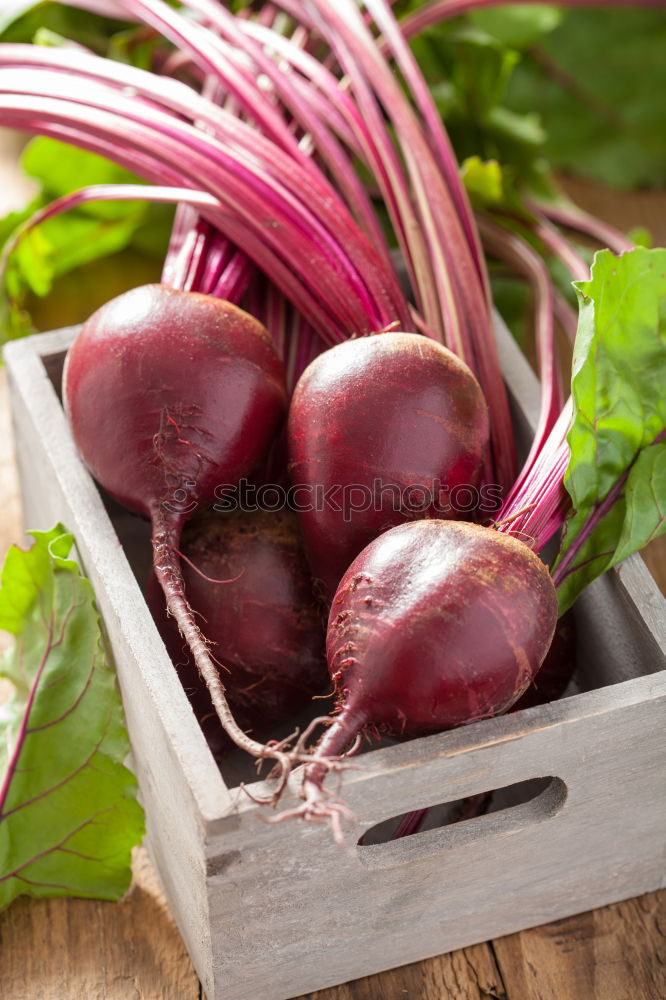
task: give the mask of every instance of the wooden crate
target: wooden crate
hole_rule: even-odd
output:
[[[649,891],[664,885],[666,736],[665,603],[639,557],[634,557],[593,585],[577,604],[579,693],[553,703],[362,755],[362,767],[344,775],[344,799],[358,817],[346,850],[334,846],[327,828],[303,824],[266,825],[261,811],[216,767],[144,602],[126,555],[133,533],[145,534],[140,522],[107,507],[76,454],[55,388],[72,331],[65,330],[11,344],[6,351],[26,523],[29,528],[47,528],[60,518],[75,535],[80,561],[93,584],[115,657],[148,826],[148,845],[170,903],[209,1000],[282,1000]],[[409,811],[529,780],[541,779],[537,796],[512,807],[393,842],[357,846],[361,835],[380,822]],[[507,332],[498,328],[498,339],[519,431],[534,422],[539,387]]]

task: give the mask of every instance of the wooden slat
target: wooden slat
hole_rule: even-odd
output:
[[[336,987],[307,995],[303,1000],[380,1000],[509,1000],[490,944],[480,944],[433,959],[417,963]]]
[[[133,887],[125,900],[119,903],[68,899],[38,900],[18,899],[0,918],[0,996],[5,1000],[146,1000],[199,1000],[199,984],[180,937],[159,890],[154,872],[142,850],[135,859]]]
[[[509,997],[524,1000],[594,1000],[660,1000],[666,996],[666,892],[647,895],[499,939],[494,942],[495,953]]]
[[[128,1000],[200,1000],[199,982],[163,896],[154,871],[143,848],[135,852],[133,886],[126,898],[119,904],[75,899],[33,900],[21,898],[0,915],[0,997],[4,1000]],[[0,495],[3,499],[0,520],[0,559],[11,544],[21,542],[22,532],[19,492],[13,451],[5,369],[0,368]],[[10,686],[0,680],[0,702]],[[0,631],[0,643],[8,644],[10,637]]]

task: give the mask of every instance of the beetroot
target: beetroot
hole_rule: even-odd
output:
[[[557,618],[557,600],[548,569],[523,542],[488,527],[442,520],[425,520],[394,527],[366,547],[344,575],[331,606],[327,638],[328,665],[338,698],[339,714],[332,721],[316,752],[327,761],[307,767],[302,794],[306,801],[299,809],[283,814],[332,819],[335,827],[344,808],[327,800],[322,784],[328,761],[344,752],[365,727],[375,727],[399,736],[417,736],[440,731],[506,711],[528,687],[549,649]]]
[[[225,665],[224,681],[228,700],[238,722],[263,736],[269,727],[289,719],[329,684],[325,661],[324,628],[319,608],[315,601],[295,515],[287,510],[272,512],[205,513],[188,524],[182,534],[181,553],[192,565],[184,561],[182,571],[188,598],[202,618],[213,655]],[[219,747],[222,733],[207,692],[172,619],[166,617],[162,593],[153,574],[148,589],[148,602],[198,717],[213,748]]]
[[[193,511],[211,505],[219,483],[234,483],[258,462],[277,430],[287,404],[282,367],[266,329],[239,308],[210,296],[171,289],[160,284],[133,289],[106,303],[89,318],[69,350],[64,375],[64,401],[76,444],[94,477],[124,506],[153,520],[163,520],[171,532],[179,530]]]
[[[291,480],[302,489],[295,492],[308,557],[314,574],[329,601],[350,561],[377,535],[402,522],[416,518],[457,516],[456,505],[468,508],[464,518],[470,519],[488,440],[488,411],[478,384],[467,366],[439,343],[414,333],[384,333],[345,342],[319,355],[309,366],[297,384],[291,405],[288,428]]]
[[[344,575],[332,605],[327,638],[328,665],[343,708],[325,740],[330,743],[336,730],[349,729],[349,720],[353,719],[352,735],[368,721],[398,735],[424,735],[504,712],[527,688],[550,647],[557,616],[555,593],[548,570],[523,542],[477,525],[431,520],[399,526],[367,547]],[[342,735],[335,739],[339,751]]]
[[[259,323],[234,305],[209,296],[152,285],[131,290],[106,304],[86,322],[69,351],[64,374],[64,401],[76,444],[89,469],[106,490],[130,509],[152,520],[154,568],[172,614],[209,689],[218,715],[234,742],[256,756],[272,755],[286,765],[284,757],[249,739],[235,723],[226,701],[223,684],[186,598],[177,551],[184,522],[197,510],[212,504],[217,486],[232,483],[250,472],[267,448],[282,421],[287,399],[282,367],[268,333]]]

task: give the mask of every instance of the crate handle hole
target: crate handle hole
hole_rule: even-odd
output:
[[[404,813],[382,821],[366,830],[357,843],[359,859],[369,863],[381,852],[398,848],[402,856],[409,847],[409,853],[428,847],[439,849],[498,833],[506,833],[550,818],[560,811],[567,797],[567,786],[559,777],[547,776],[525,780],[499,788],[487,790],[469,797],[441,802],[416,812]]]

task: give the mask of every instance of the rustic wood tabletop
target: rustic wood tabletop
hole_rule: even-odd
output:
[[[314,994],[308,1000],[625,1000],[666,1000],[666,890],[650,894]],[[144,850],[138,849],[134,861],[134,883],[126,898],[120,904],[70,899],[37,901],[21,898],[0,915],[0,998],[11,1000],[199,1000],[202,990],[158,885],[157,878]],[[625,229],[646,224],[661,244],[666,243],[666,195],[617,195],[583,182],[568,182],[573,196],[588,208]],[[11,543],[22,539],[21,518],[4,372],[0,371],[0,495],[3,501],[0,522],[0,557]],[[9,199],[20,200],[20,180],[0,148],[0,215]],[[662,545],[646,560],[665,587],[666,562]],[[60,325],[72,321],[72,316],[60,314]],[[48,325],[58,325],[58,318],[51,317]]]

